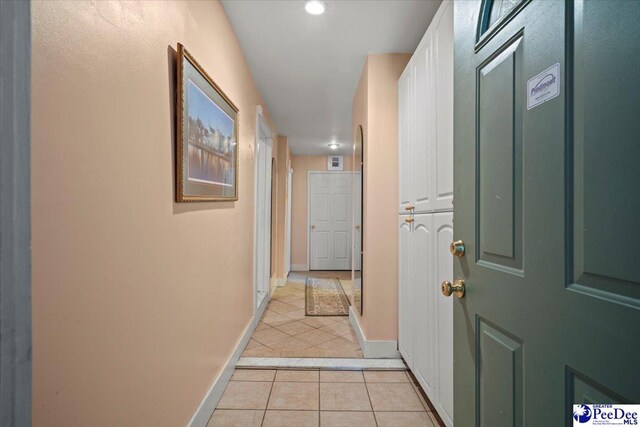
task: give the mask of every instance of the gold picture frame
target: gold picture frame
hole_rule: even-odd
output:
[[[177,59],[177,96],[176,121],[177,125],[176,148],[176,202],[238,201],[238,134],[239,110],[219,86],[212,79],[183,45],[179,43]]]

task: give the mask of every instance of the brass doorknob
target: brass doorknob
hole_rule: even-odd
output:
[[[450,252],[454,255],[458,257],[462,257],[465,253],[465,245],[463,241],[462,240],[458,240],[453,242],[452,242],[450,246]]]
[[[410,211],[414,209],[414,206],[413,205],[409,205],[405,207],[405,211]]]
[[[414,222],[414,219],[411,217],[407,218],[405,218],[405,222],[410,223]]]
[[[465,283],[463,279],[457,278],[452,286],[451,282],[447,281],[442,282],[441,287],[442,294],[447,297],[451,296],[453,293],[459,299],[464,297],[465,293]]]

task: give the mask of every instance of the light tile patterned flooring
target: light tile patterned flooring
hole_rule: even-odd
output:
[[[413,379],[404,371],[374,371],[262,370],[238,369],[234,374],[209,422],[207,427],[231,426],[235,427],[312,426],[333,427],[350,426],[367,427],[371,426],[388,427],[435,427],[441,425],[420,392]]]
[[[358,341],[349,322],[349,318],[345,316],[305,316],[305,284],[300,282],[289,281],[285,286],[276,288],[262,318],[242,355],[244,357],[322,357],[357,358],[363,357]],[[302,280],[306,277],[337,278],[343,279],[350,278],[350,272],[303,272],[305,273],[293,273]]]

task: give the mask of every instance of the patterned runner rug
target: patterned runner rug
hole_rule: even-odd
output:
[[[349,301],[338,279],[307,278],[305,289],[305,312],[307,316],[349,316]]]

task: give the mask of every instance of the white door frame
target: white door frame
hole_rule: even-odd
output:
[[[307,226],[307,258],[306,262],[307,266],[307,270],[310,270],[311,239],[310,217],[311,205],[310,201],[311,201],[310,195],[311,191],[311,181],[310,176],[313,174],[332,174],[337,175],[341,174],[346,175],[351,175],[354,173],[351,171],[308,171],[307,182],[307,220],[306,218]],[[349,245],[351,251],[352,260],[353,262],[353,251],[351,247],[353,245]],[[353,197],[353,190],[351,187],[351,200]],[[353,230],[351,230],[351,234],[353,235]],[[352,211],[353,213],[353,206]]]
[[[285,264],[284,269],[284,278],[287,278],[291,268],[291,261],[290,257],[291,253],[291,213],[292,191],[292,176],[294,172],[293,169],[287,167],[287,200],[285,234],[285,241],[284,260]]]
[[[259,165],[258,152],[261,133],[268,137],[264,140],[268,147],[272,147],[273,139],[273,133],[264,116],[262,108],[259,104],[256,110],[256,122],[254,152],[254,242],[253,277],[253,304],[254,314],[258,309],[258,290],[259,280],[258,261],[259,257],[263,257],[266,264],[270,258],[270,244],[261,249],[258,245],[258,237],[261,230],[258,230],[258,215],[265,212],[261,212],[258,205],[259,183]],[[265,162],[265,175],[264,180],[271,175],[271,157],[266,165]],[[265,292],[269,293],[269,287],[270,277],[266,277],[267,288]],[[270,224],[266,224],[271,233]],[[272,179],[268,179],[270,187]],[[266,201],[266,198],[264,203],[271,203]]]

